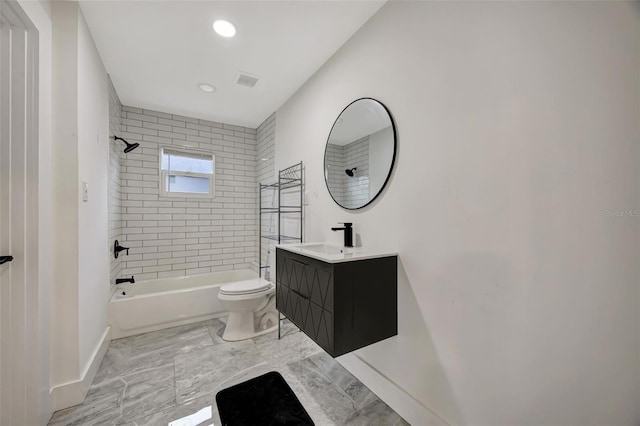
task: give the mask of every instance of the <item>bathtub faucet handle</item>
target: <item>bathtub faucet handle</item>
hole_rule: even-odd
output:
[[[126,249],[126,255],[129,255],[129,249],[128,247],[124,247],[120,245],[118,240],[115,240],[114,245],[113,254],[114,252],[114,257],[117,259],[121,251],[125,251]]]

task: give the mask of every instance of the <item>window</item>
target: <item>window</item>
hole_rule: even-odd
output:
[[[210,153],[183,150],[165,147],[161,149],[160,186],[160,193],[164,196],[210,197],[214,197],[214,155]]]

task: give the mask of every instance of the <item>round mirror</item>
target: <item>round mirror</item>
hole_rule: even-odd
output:
[[[381,193],[391,174],[396,154],[396,135],[395,126],[388,110],[381,102],[370,98],[362,98],[351,103],[343,110],[336,120],[329,135],[325,151],[324,166],[325,179],[329,192],[336,203],[346,209],[359,209],[369,204]]]

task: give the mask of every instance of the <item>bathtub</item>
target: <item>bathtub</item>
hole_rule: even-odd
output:
[[[205,274],[140,281],[133,284],[129,283],[119,284],[109,303],[109,320],[111,327],[112,339],[120,338],[138,334],[223,316],[227,314],[218,300],[218,293],[221,286],[228,283],[256,278],[258,274],[250,269],[218,272]]]

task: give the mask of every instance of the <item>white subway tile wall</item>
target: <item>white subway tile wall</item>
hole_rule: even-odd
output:
[[[332,144],[328,144],[325,156],[326,165],[328,169],[326,173],[333,198],[341,205],[348,208],[355,208],[365,204],[370,199],[369,190],[369,137],[367,136],[356,141],[343,146]],[[358,168],[353,171],[354,175],[353,177],[348,176],[344,170]]]
[[[344,206],[350,208],[357,208],[368,202],[370,197],[369,190],[369,137],[367,136],[356,141],[344,146],[345,169],[358,168],[353,172],[355,176],[351,177],[344,173],[345,185],[345,195],[344,193],[345,202]]]
[[[258,183],[269,184],[276,182],[277,178],[275,168],[275,137],[276,115],[274,112],[257,128],[257,152],[256,156],[257,168],[257,179]],[[274,214],[265,214],[262,218],[262,223],[257,224],[261,229],[262,235],[276,234],[277,219]],[[263,239],[262,243],[261,258],[262,266],[268,265],[270,266],[275,263],[275,252],[269,250],[269,246],[277,242],[266,239]],[[274,189],[262,190],[262,207],[274,207],[277,203],[276,197],[277,193]],[[273,278],[265,268],[263,276]],[[259,238],[258,234],[255,238]]]
[[[121,173],[122,213],[122,244],[131,248],[130,255],[122,258],[122,276],[134,276],[139,280],[196,274],[235,269],[254,268],[257,255],[257,204],[256,129],[242,127],[126,106],[122,106],[122,136],[131,143],[137,142],[141,147],[123,156]],[[189,147],[214,153],[215,157],[215,197],[210,199],[182,197],[163,197],[159,195],[159,150],[161,146]]]
[[[257,152],[256,156],[257,166],[257,178],[259,183],[270,183],[274,182],[276,178],[275,163],[275,136],[276,114],[275,112],[265,120],[257,129]]]
[[[121,276],[122,266],[122,257],[120,256],[116,259],[113,252],[113,243],[117,240],[122,241],[122,213],[121,176],[121,167],[124,145],[120,142],[110,138],[109,163],[109,198],[108,202],[109,214],[109,245],[110,267],[110,281],[111,285],[115,285],[115,279]],[[110,136],[116,135],[121,136],[121,117],[122,105],[112,83],[110,78],[108,78],[109,96],[109,128]]]
[[[331,190],[330,192],[332,196],[339,204],[344,205],[345,203],[345,178],[347,177],[345,173],[344,152],[344,147],[336,144],[327,144],[325,154],[325,165],[326,169],[325,174],[325,178],[328,182],[328,185]]]

